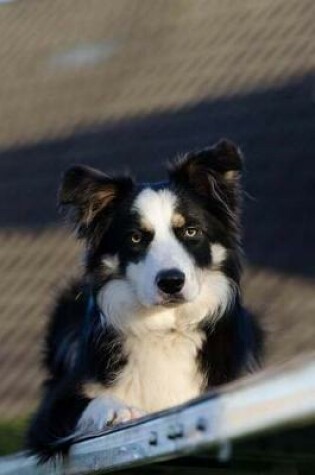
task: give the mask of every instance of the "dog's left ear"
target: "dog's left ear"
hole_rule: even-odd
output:
[[[236,203],[239,180],[243,165],[243,158],[240,149],[232,142],[226,139],[221,139],[218,143],[213,146],[194,152],[187,153],[183,158],[172,164],[169,171],[171,180],[172,181],[185,187],[204,197],[212,197],[223,201],[233,209]]]

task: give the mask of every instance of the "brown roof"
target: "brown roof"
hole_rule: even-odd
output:
[[[1,258],[0,275],[0,417],[11,417],[28,411],[35,404],[40,379],[39,358],[40,340],[48,307],[55,289],[70,275],[78,271],[78,247],[66,230],[59,227],[54,202],[60,174],[71,163],[85,163],[108,170],[130,168],[144,179],[161,177],[161,162],[180,152],[216,141],[220,136],[228,136],[240,144],[247,158],[246,187],[252,197],[245,200],[245,248],[248,259],[248,269],[244,281],[245,299],[253,310],[257,311],[268,331],[267,364],[283,361],[299,353],[315,348],[315,297],[314,286],[315,268],[314,175],[315,167],[314,74],[315,58],[313,54],[315,3],[311,0],[219,1],[189,0],[123,1],[83,0],[11,2],[0,7],[0,55],[1,61],[0,106],[0,254]]]

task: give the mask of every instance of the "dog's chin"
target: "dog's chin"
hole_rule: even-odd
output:
[[[172,295],[165,294],[161,292],[153,294],[148,298],[142,298],[138,296],[138,300],[140,305],[148,309],[157,309],[155,310],[166,308],[175,308],[187,304],[194,302],[198,297],[200,293],[200,289],[196,289],[196,291],[189,293],[180,293]]]
[[[175,296],[173,297],[163,298],[161,305],[164,307],[175,307],[183,304],[187,302],[187,301],[184,297],[180,296]]]

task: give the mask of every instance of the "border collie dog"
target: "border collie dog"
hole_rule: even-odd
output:
[[[48,326],[44,361],[48,376],[44,385],[42,402],[30,426],[27,438],[27,447],[43,461],[58,453],[66,453],[74,436],[111,427],[147,414],[177,405],[203,394],[212,388],[232,380],[252,369],[259,358],[261,347],[261,332],[251,315],[242,308],[239,283],[241,270],[239,223],[242,157],[238,148],[230,141],[222,140],[214,146],[187,154],[170,165],[166,183],[140,184],[125,176],[111,177],[86,166],[75,166],[66,172],[60,189],[59,202],[74,225],[78,236],[85,240],[86,254],[84,276],[60,296]]]

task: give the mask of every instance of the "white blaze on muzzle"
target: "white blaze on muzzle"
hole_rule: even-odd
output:
[[[147,306],[163,304],[164,298],[157,285],[157,277],[160,272],[172,269],[176,269],[184,274],[185,281],[180,293],[184,301],[190,301],[194,299],[199,291],[200,285],[198,275],[198,270],[194,264],[193,260],[175,235],[172,228],[172,218],[176,212],[176,196],[169,190],[163,190],[155,191],[151,189],[145,189],[139,195],[134,204],[134,208],[140,215],[141,219],[147,228],[151,230],[154,234],[153,239],[148,248],[145,256],[140,262],[128,264],[126,273],[127,277],[133,285],[138,297],[142,304]]]

